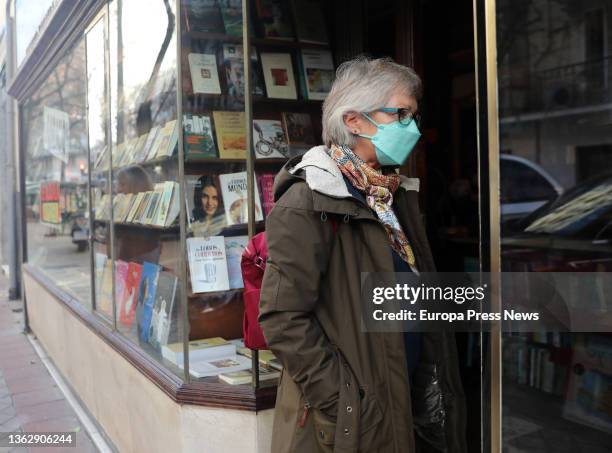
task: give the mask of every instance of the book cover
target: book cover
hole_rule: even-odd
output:
[[[244,72],[243,49],[241,45],[231,44],[223,44],[223,58],[227,87],[229,96],[241,98],[244,97]],[[250,53],[251,69],[251,83],[253,96],[260,97],[264,95],[263,83],[261,75],[261,68],[256,50],[253,46]]]
[[[140,340],[146,343],[149,343],[149,337],[151,321],[153,313],[153,309],[155,302],[155,296],[160,268],[156,263],[144,262],[142,267],[141,278],[139,287],[137,308],[138,312],[138,335]]]
[[[246,137],[244,112],[228,111],[214,111],[213,116],[217,141],[219,150],[219,157],[223,159],[246,159]]]
[[[154,146],[157,150],[155,156],[156,158],[171,157],[176,149],[178,140],[178,125],[176,120],[170,120],[161,129],[158,134],[157,142]]]
[[[156,126],[151,128],[144,143],[143,148],[143,161],[151,160],[155,158],[156,150],[154,147],[155,142],[161,128],[158,126]]]
[[[173,190],[168,212],[166,219],[165,226],[168,227],[174,224],[178,218],[180,211],[180,203],[184,201],[180,197],[180,190],[178,182],[172,182],[173,186]]]
[[[130,162],[139,163],[145,160],[145,156],[144,147],[148,137],[148,134],[141,134],[136,140],[133,145],[133,147],[130,152]]]
[[[193,90],[194,93],[212,94],[221,94],[221,90],[217,68],[216,57],[214,54],[209,54],[189,53],[188,58]]]
[[[149,202],[144,214],[144,219],[143,217],[142,223],[147,225],[151,225],[155,216],[156,211],[158,207],[159,201],[161,193],[156,186],[156,189],[151,193]]]
[[[331,52],[327,50],[302,49],[301,53],[302,63],[306,85],[308,99],[315,100],[324,100],[329,92],[331,88],[335,74],[332,56]]]
[[[236,351],[236,346],[230,342],[220,337],[212,337],[212,338],[193,340],[189,342],[189,357],[190,361],[211,360],[235,355]],[[161,346],[162,356],[173,363],[177,364],[182,364],[183,360],[183,343],[179,342]]]
[[[241,0],[219,0],[219,5],[226,34],[232,36],[242,36],[243,21],[242,20],[242,4]]]
[[[172,181],[167,181],[163,183],[163,190],[159,202],[159,208],[155,219],[153,223],[157,226],[165,226],[167,221],[171,203],[174,187],[176,183]]]
[[[106,263],[108,259],[107,255],[99,252],[95,252],[94,264],[95,268],[95,291],[97,299],[100,300],[102,292],[102,284],[106,267]]]
[[[296,34],[300,42],[320,44],[329,44],[327,29],[321,7],[319,2],[310,0],[292,0],[294,16],[300,20],[296,20]]]
[[[185,24],[187,31],[207,33],[224,33],[224,27],[218,0],[191,0],[183,3],[183,8],[185,19]]]
[[[266,217],[267,217],[274,206],[274,197],[273,188],[275,175],[272,173],[263,173],[257,175],[257,180],[261,191],[262,203],[263,210]]]
[[[231,385],[239,385],[250,384],[253,378],[251,370],[247,369],[245,370],[219,374],[219,379]],[[280,371],[259,366],[259,378],[260,382],[273,380],[280,378]]]
[[[144,224],[145,222],[146,216],[150,203],[152,197],[153,191],[148,191],[143,193],[144,194],[138,209],[135,216],[133,220],[134,223]]]
[[[176,292],[177,282],[177,278],[171,273],[163,271],[159,273],[155,298],[155,302],[151,320],[149,336],[149,342],[157,351],[161,350],[161,346],[167,344],[169,336]]]
[[[185,114],[183,122],[184,126],[185,159],[202,158],[206,158],[217,157],[215,143],[213,137],[213,133],[211,119],[209,115],[199,115]]]
[[[190,273],[190,277],[193,293],[197,293],[219,291],[225,291],[229,289],[229,280],[225,249],[225,245],[223,236],[210,236],[208,237],[193,237],[187,239],[187,248]]]
[[[119,314],[118,319],[121,324],[126,327],[130,327],[133,325],[136,307],[139,291],[139,284],[141,279],[142,269],[142,265],[135,262],[129,262],[128,265],[126,280],[124,298],[118,303],[119,309]]]
[[[244,286],[240,264],[243,251],[246,247],[248,240],[248,236],[245,235],[241,236],[225,237],[226,258],[228,271],[229,285],[230,289],[234,289],[243,288]]]
[[[122,302],[126,296],[127,287],[128,267],[129,266],[127,262],[120,260],[115,260],[115,296],[116,306],[118,310]]]
[[[136,194],[135,193],[136,197],[134,201],[126,218],[126,223],[133,223],[137,213],[138,213],[140,209],[140,205],[141,205],[146,193],[144,192],[140,192]]]
[[[258,358],[260,364],[272,369],[280,370],[282,369],[282,365],[274,354],[271,350],[264,349],[259,351]],[[237,349],[238,354],[240,354],[250,358],[252,357],[252,350],[248,348],[244,347]]]
[[[97,305],[97,309],[102,313],[112,318],[112,281],[113,267],[112,262],[109,258],[105,264],[103,272],[102,281],[99,300]]]
[[[269,98],[288,99],[297,99],[297,94],[294,75],[290,53],[261,53],[260,55],[267,94]]]
[[[247,176],[247,172],[237,172],[239,173],[223,174],[219,175],[219,179],[221,187],[224,208],[225,210],[227,225],[245,224],[248,220]],[[257,184],[254,184],[255,214],[255,221],[259,221],[263,220],[261,204]]]
[[[283,112],[282,116],[283,120],[283,125],[289,148],[290,157],[292,157],[303,154],[315,145],[314,131],[312,125],[311,116],[307,113],[287,112]]]
[[[293,40],[294,34],[290,16],[289,5],[287,1],[279,0],[256,0],[255,5],[256,5],[257,23],[260,27],[260,34],[265,38]]]
[[[253,119],[253,139],[256,158],[260,159],[271,158],[284,158],[288,157],[288,146],[283,129],[281,121],[265,119]]]
[[[189,369],[191,375],[197,378],[201,378],[211,376],[216,376],[222,373],[227,373],[249,369],[251,365],[251,360],[241,355],[235,355],[229,357],[210,360],[206,361],[206,360],[190,362]]]

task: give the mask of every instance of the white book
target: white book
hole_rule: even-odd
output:
[[[161,195],[159,203],[159,207],[154,221],[154,225],[162,227],[166,225],[166,223],[170,209],[173,194],[176,183],[171,181],[167,181],[163,183],[163,192]]]
[[[190,362],[206,360],[211,360],[223,358],[235,355],[238,347],[235,344],[220,337],[214,337],[205,339],[193,340],[189,342],[189,358]],[[183,362],[183,344],[180,342],[161,346],[161,349],[163,358],[170,361],[178,366],[182,366]]]
[[[329,93],[333,80],[335,74],[332,56],[331,52],[326,50],[301,50],[303,77],[306,82],[307,94],[309,100],[324,100]]]
[[[248,221],[247,172],[239,172],[238,173],[224,174],[219,175],[219,179],[221,187],[227,225],[243,224]],[[263,220],[261,202],[257,184],[254,184],[255,214],[255,221],[259,221]]]
[[[173,182],[173,186],[171,199],[168,213],[166,217],[165,226],[168,227],[172,225],[179,215],[180,211],[180,190],[178,182]]]
[[[190,362],[189,369],[191,375],[197,378],[201,378],[211,376],[216,376],[222,373],[230,373],[245,370],[251,368],[251,359],[241,355],[235,355],[211,360],[206,360]]]
[[[288,146],[281,121],[277,120],[255,119],[253,122],[253,142],[255,150],[255,155],[257,159],[272,158],[284,158],[288,157]]]
[[[224,240],[223,236],[211,236],[209,237],[193,237],[187,239],[187,246],[192,292],[197,293],[230,290]]]
[[[188,57],[193,89],[193,93],[216,94],[221,94],[216,58],[215,54],[208,54],[190,53]]]
[[[294,74],[291,59],[291,55],[287,53],[260,53],[261,61],[268,98],[293,99],[297,99],[297,94]]]
[[[230,289],[244,288],[241,270],[241,258],[248,241],[248,236],[235,236],[233,237],[225,237],[226,256],[228,271]]]

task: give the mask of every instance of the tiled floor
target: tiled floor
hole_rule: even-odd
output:
[[[21,306],[20,302],[9,302],[7,296],[7,285],[5,277],[0,274],[0,439],[12,432],[76,432],[76,447],[64,448],[14,448],[0,447],[0,453],[35,452],[47,453],[56,452],[85,453],[98,451],[87,434],[75,413],[64,397],[26,337],[23,333]]]

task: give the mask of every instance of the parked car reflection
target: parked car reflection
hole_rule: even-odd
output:
[[[504,258],[506,270],[559,271],[608,271],[612,269],[612,172],[581,184],[514,224],[514,233],[503,238]]]

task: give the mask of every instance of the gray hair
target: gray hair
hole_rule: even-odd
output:
[[[422,86],[420,78],[413,69],[398,64],[389,58],[372,59],[362,56],[341,64],[336,71],[336,76],[330,91],[323,104],[322,127],[322,137],[325,145],[330,146],[334,144],[352,146],[355,139],[344,123],[344,114],[351,112],[368,112],[384,107],[393,95],[399,90],[418,99],[422,96]]]

